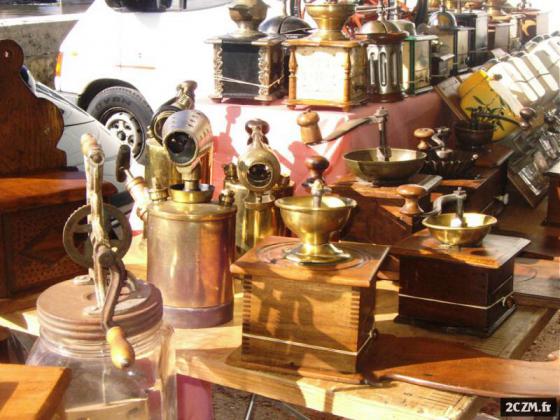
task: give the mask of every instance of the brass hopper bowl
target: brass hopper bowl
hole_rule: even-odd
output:
[[[359,178],[367,180],[377,185],[388,185],[401,183],[416,174],[422,169],[427,155],[422,152],[405,149],[391,148],[391,154],[388,160],[382,155],[376,147],[369,149],[365,149],[355,150],[344,155],[344,159],[347,166],[353,174]]]
[[[285,251],[285,256],[288,260],[302,264],[334,264],[353,258],[350,254],[340,249],[330,242],[331,237],[342,230],[349,218],[353,208],[357,206],[357,202],[352,199],[328,194],[331,188],[326,187],[321,174],[330,166],[325,158],[318,156],[307,158],[305,163],[310,170],[311,177],[304,183],[304,187],[310,187],[312,195],[286,197],[276,200],[275,204],[280,210],[281,216],[287,228],[297,235],[302,242],[295,247]]]
[[[457,218],[456,213],[445,213],[443,214],[430,216],[422,221],[423,225],[427,227],[434,238],[446,245],[451,246],[474,246],[479,245],[497,222],[496,218],[491,216],[477,213],[465,213],[462,218],[465,222],[465,226],[457,226],[455,222]]]
[[[357,205],[356,201],[348,198],[327,195],[320,197],[320,204],[317,208],[313,202],[316,197],[308,196],[285,197],[277,200],[276,204],[280,209],[282,219],[288,228],[297,235],[301,242],[294,248],[286,252],[286,258],[294,262],[306,264],[332,264],[344,261],[352,256],[337,247],[329,241],[333,234],[340,232],[349,219],[352,209]]]
[[[354,3],[322,3],[320,4],[306,4],[306,11],[311,16],[318,26],[318,30],[308,37],[308,39],[319,41],[334,41],[347,39],[342,32],[345,22],[355,13],[356,7]]]

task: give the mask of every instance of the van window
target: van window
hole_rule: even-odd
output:
[[[206,9],[220,6],[228,4],[232,1],[230,0],[184,0],[186,4],[186,10],[195,10]]]
[[[189,11],[207,9],[222,6],[230,3],[231,0],[105,0],[106,4],[113,9],[117,11],[151,12],[170,10],[187,10]]]

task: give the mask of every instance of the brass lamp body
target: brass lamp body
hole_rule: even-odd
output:
[[[214,326],[230,321],[233,315],[233,288],[229,266],[233,262],[234,254],[236,208],[233,204],[233,193],[223,190],[218,203],[211,202],[214,186],[200,182],[200,166],[212,149],[212,133],[209,121],[205,115],[195,110],[184,110],[170,114],[162,128],[162,144],[170,160],[182,177],[182,183],[148,193],[144,180],[137,178],[128,180],[127,187],[135,199],[140,215],[147,224],[146,234],[147,242],[147,280],[161,290],[164,304],[164,317],[176,328],[201,328]]]
[[[285,234],[285,227],[279,214],[279,210],[274,204],[277,194],[283,196],[293,195],[293,185],[290,192],[290,178],[281,175],[280,163],[269,145],[266,137],[269,127],[265,121],[259,120],[251,120],[246,123],[246,131],[250,134],[248,150],[239,159],[237,170],[239,184],[243,187],[246,192],[240,211],[239,222],[236,235],[238,252],[242,254],[252,248],[265,237]]]

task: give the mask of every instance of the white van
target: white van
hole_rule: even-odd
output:
[[[133,0],[137,3],[152,1],[161,11],[140,12],[121,7],[110,7],[105,0],[95,0],[67,36],[61,46],[56,70],[55,87],[65,97],[78,105],[104,124],[118,138],[129,143],[137,160],[142,161],[145,129],[154,111],[175,93],[176,85],[186,79],[196,80],[198,84],[197,96],[210,95],[213,85],[213,61],[212,46],[205,43],[206,39],[228,33],[235,29],[235,24],[230,20],[227,5],[231,0],[171,0],[168,8],[160,7],[160,0]],[[270,0],[269,17],[279,14],[282,2],[275,0]],[[107,0],[113,6],[116,0]]]

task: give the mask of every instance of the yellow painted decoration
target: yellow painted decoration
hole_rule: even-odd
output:
[[[504,88],[499,81],[493,80],[484,70],[478,70],[466,79],[459,87],[458,91],[461,99],[460,104],[461,108],[470,119],[472,110],[481,107],[485,113],[499,114],[514,119],[518,119],[516,114],[512,110],[508,103],[511,99],[511,95],[508,95]],[[496,124],[492,140],[497,141],[502,139],[517,130],[517,126],[506,121],[492,121]]]

